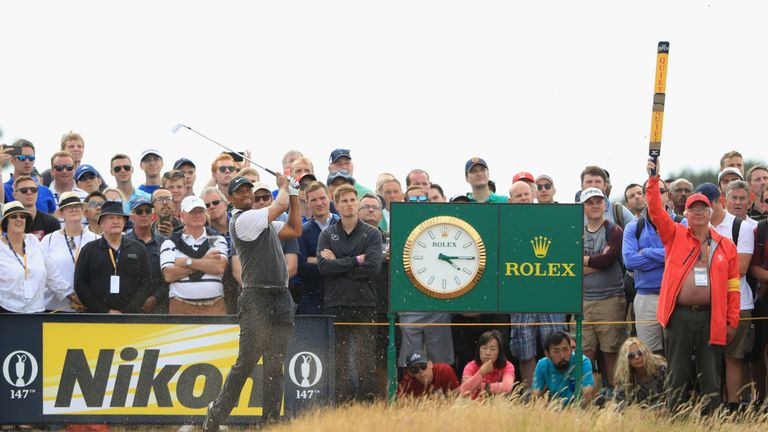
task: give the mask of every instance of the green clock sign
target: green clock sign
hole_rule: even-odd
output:
[[[390,311],[499,312],[549,312],[582,313],[582,229],[583,217],[580,205],[501,204],[393,203],[391,217]]]

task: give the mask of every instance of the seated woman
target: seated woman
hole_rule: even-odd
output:
[[[631,337],[624,342],[619,351],[614,375],[615,389],[614,397],[617,402],[634,403],[640,403],[650,406],[660,403],[664,392],[665,381],[667,376],[667,364],[665,359],[661,356],[653,353],[647,345],[636,337]]]
[[[506,359],[502,349],[502,338],[500,333],[493,329],[482,334],[478,340],[474,359],[467,364],[463,371],[462,385],[460,387],[460,395],[470,395],[474,400],[481,394],[486,396],[511,393],[513,387],[515,375],[514,366]]]

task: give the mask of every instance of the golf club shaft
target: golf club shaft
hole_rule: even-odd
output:
[[[245,160],[267,172],[277,177],[277,173],[269,169],[264,167],[250,159],[243,154],[236,151],[214,140],[201,133],[186,125],[181,125],[185,128],[191,131],[209,141],[231,152],[238,154]]]

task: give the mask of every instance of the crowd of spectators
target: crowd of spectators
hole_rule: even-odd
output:
[[[612,199],[610,176],[603,167],[586,166],[580,175],[581,189],[575,200],[584,208],[583,304],[584,320],[598,324],[584,326],[583,359],[574,358],[572,328],[563,314],[481,314],[401,313],[398,340],[401,393],[416,396],[438,392],[476,397],[510,393],[517,386],[532,397],[547,395],[567,401],[574,395],[574,363],[583,362],[583,400],[614,398],[624,403],[663,399],[671,409],[698,393],[706,398],[708,412],[725,402],[730,409],[764,400],[766,393],[766,322],[761,320],[768,308],[768,254],[765,243],[768,208],[768,165],[755,165],[745,171],[743,156],[734,150],[722,156],[718,177],[698,186],[683,178],[661,178],[653,173],[660,165],[650,160],[647,177],[638,169],[638,182],[625,186],[623,200]],[[162,152],[147,148],[137,159],[142,184],[135,185],[136,164],[128,154],[115,153],[104,176],[87,163],[84,138],[72,131],[64,136],[48,167],[38,163],[34,143],[21,139],[0,151],[0,163],[12,165],[12,173],[4,184],[0,257],[0,313],[70,313],[223,315],[235,313],[243,274],[229,231],[232,178],[243,175],[252,185],[253,209],[271,205],[276,186],[263,182],[241,153],[221,153],[212,162],[177,159],[166,172]],[[392,202],[558,204],[553,176],[518,172],[508,189],[498,190],[485,159],[472,156],[463,167],[468,191],[449,198],[424,168],[413,168],[403,180],[383,171],[371,189],[358,182],[350,149],[331,150],[326,175],[316,172],[314,163],[297,151],[289,151],[281,162],[286,173],[299,181],[303,227],[300,239],[281,242],[297,314],[332,314],[335,320],[360,326],[336,326],[336,392],[338,401],[367,400],[383,396],[387,333],[367,324],[385,321],[387,309],[390,210]],[[697,384],[690,378],[693,366],[700,371]],[[197,182],[198,166],[206,174]],[[485,325],[454,326],[450,323]]]

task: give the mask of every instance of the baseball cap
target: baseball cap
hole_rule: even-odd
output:
[[[340,170],[338,171],[334,171],[329,173],[327,180],[327,186],[330,186],[335,179],[341,178],[345,179],[349,184],[354,185],[356,180],[352,177],[347,170]]]
[[[253,183],[245,177],[237,176],[231,180],[228,189],[228,194],[231,195],[242,185],[248,185],[253,187]]]
[[[253,190],[254,192],[258,190],[263,189],[271,192],[271,187],[269,184],[262,182],[255,182],[257,183],[253,183]]]
[[[711,205],[711,202],[716,202],[719,198],[721,194],[719,188],[715,185],[711,183],[703,183],[695,189],[694,194],[699,194],[704,196],[708,199],[707,205]],[[687,209],[689,204],[688,203],[693,196],[693,195],[686,200],[686,204],[685,208]]]
[[[428,362],[427,358],[420,352],[416,351],[418,352],[414,352],[407,356],[405,361],[406,367],[410,367],[414,365],[425,364]]]
[[[300,183],[304,181],[308,181],[306,182],[313,181],[317,181],[317,177],[313,174],[311,173],[306,173],[300,177],[299,180]]]
[[[687,210],[690,206],[697,202],[702,202],[706,204],[709,208],[711,205],[709,199],[702,193],[695,193],[693,194],[687,198],[685,205],[685,209]]]
[[[93,166],[85,164],[83,164],[78,167],[75,173],[75,181],[79,181],[81,176],[84,174],[88,173],[92,173],[98,177],[99,175],[97,171]]]
[[[521,180],[524,181],[531,182],[531,183],[535,182],[533,175],[529,172],[518,172],[513,178],[513,183]]]
[[[553,184],[554,183],[553,179],[549,175],[543,174],[536,177],[535,181],[537,182],[540,180],[546,180]]]
[[[725,167],[718,175],[718,179],[717,177],[718,184],[719,184],[723,176],[727,174],[734,174],[738,176],[740,180],[744,180],[742,173],[737,168],[733,167]]]
[[[150,200],[143,196],[137,196],[135,197],[129,201],[129,207],[130,211],[132,211],[136,208],[142,205],[149,205],[151,206],[152,204]]]
[[[598,188],[590,187],[591,188],[584,189],[581,193],[579,199],[579,203],[583,203],[593,197],[599,197],[605,199],[604,193]]]
[[[332,151],[329,158],[329,163],[334,163],[338,158],[343,157],[347,157],[351,159],[350,149],[340,149],[340,148]]]
[[[155,155],[162,159],[162,157],[157,149],[148,149],[144,151],[143,151],[140,158],[140,161],[143,161],[144,158],[149,155]]]
[[[206,209],[205,202],[200,197],[196,196],[186,196],[182,201],[181,206],[181,210],[187,213],[191,212],[193,209],[198,208]]]
[[[186,158],[181,158],[174,162],[173,167],[174,170],[178,170],[181,166],[186,165],[190,165],[194,168],[196,168],[196,166],[190,159]]]
[[[465,167],[465,176],[473,166],[479,164],[487,168],[488,168],[488,166],[484,159],[477,157],[473,157],[466,162]]]

